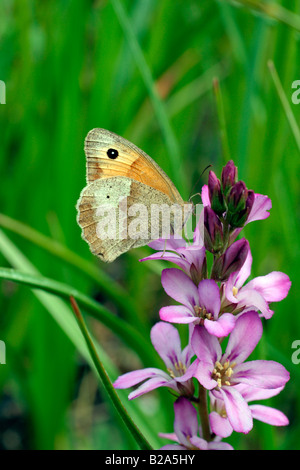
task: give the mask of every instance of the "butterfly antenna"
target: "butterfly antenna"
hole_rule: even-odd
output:
[[[190,203],[191,198],[192,198],[197,195],[198,195],[202,196],[200,195],[202,194],[198,193],[192,195],[192,192],[198,184],[203,175],[207,170],[208,168],[212,167],[212,164],[211,164],[209,165],[204,169],[196,182],[193,187],[188,200]]]
[[[164,257],[166,250],[167,240],[165,239],[164,245],[164,249],[162,254],[161,257],[162,259]]]

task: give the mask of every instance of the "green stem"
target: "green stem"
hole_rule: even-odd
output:
[[[211,439],[211,435],[209,423],[208,409],[207,398],[207,392],[205,388],[201,385],[199,383],[198,405],[198,409],[200,417],[203,436],[203,437],[208,443]]]
[[[93,362],[101,380],[114,406],[122,419],[141,449],[146,450],[152,450],[152,448],[141,432],[131,418],[122,404],[120,400],[100,359],[97,352],[87,328],[82,315],[74,298],[70,297],[71,304],[81,331],[85,340]]]

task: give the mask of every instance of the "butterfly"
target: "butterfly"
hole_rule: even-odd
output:
[[[89,244],[90,250],[102,260],[106,262],[112,262],[119,256],[132,248],[143,246],[162,235],[162,226],[167,226],[174,234],[175,218],[174,213],[168,214],[168,208],[177,207],[181,213],[179,217],[187,218],[191,211],[191,205],[185,202],[171,180],[153,159],[132,143],[124,138],[105,129],[95,128],[89,132],[85,140],[84,148],[86,156],[86,172],[87,186],[82,190],[77,205],[77,221],[82,230],[82,238]],[[163,208],[156,219],[148,216],[157,206]]]

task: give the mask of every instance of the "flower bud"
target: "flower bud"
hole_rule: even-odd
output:
[[[224,213],[226,208],[225,205],[224,199],[221,190],[221,184],[219,179],[218,179],[213,171],[209,172],[208,182],[208,186],[209,196],[211,204],[211,208],[219,215],[223,214]]]
[[[212,279],[220,281],[224,281],[228,279],[230,274],[234,272],[239,271],[243,265],[245,261],[249,251],[249,242],[244,238],[235,242],[226,250],[224,254],[217,259],[214,264],[212,270]]]
[[[218,253],[222,249],[223,245],[223,229],[222,224],[220,220],[213,210],[207,205],[204,209],[204,240],[205,248],[209,251],[213,253]]]
[[[195,285],[198,286],[201,280],[206,279],[207,279],[208,275],[207,268],[207,263],[206,256],[205,256],[201,265],[201,269],[197,268],[194,263],[191,264],[190,271],[190,276]]]
[[[230,192],[227,200],[228,210],[229,213],[234,214],[245,209],[246,207],[246,202],[248,195],[248,191],[244,182],[242,181],[238,181],[240,182],[235,183]]]
[[[229,192],[234,184],[237,182],[237,168],[232,160],[231,160],[225,165],[227,166],[223,167],[221,178],[222,186],[222,190],[225,197],[226,197]]]
[[[248,218],[255,200],[255,195],[253,191],[249,189],[248,194],[248,196],[246,202],[246,206],[244,210],[238,212],[238,213],[231,215],[232,216],[228,218],[228,220],[232,228],[239,228],[244,226]]]

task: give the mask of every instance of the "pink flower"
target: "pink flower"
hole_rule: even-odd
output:
[[[194,407],[186,398],[180,397],[174,404],[175,419],[174,422],[174,433],[159,433],[160,436],[177,442],[177,444],[166,445],[159,450],[233,450],[232,446],[226,443],[218,442],[214,441],[208,442],[198,435],[198,432],[201,436],[201,429],[198,424],[197,413]]]
[[[168,306],[160,309],[160,319],[172,323],[199,324],[204,326],[210,334],[221,337],[227,336],[233,329],[235,324],[235,317],[229,313],[224,313],[219,317],[221,303],[220,298],[219,287],[215,281],[206,279],[201,281],[197,287],[189,277],[183,272],[175,268],[165,269],[162,273],[161,281],[165,291],[168,295],[182,305]]]
[[[150,243],[149,247],[159,251],[151,255],[140,260],[140,261],[155,260],[162,260],[169,261],[175,264],[180,268],[195,281],[200,280],[206,271],[206,251],[203,243],[198,245],[198,240],[194,239],[194,243],[190,246],[183,238],[179,239],[175,239],[174,237],[167,240],[159,239]]]
[[[279,301],[285,298],[289,291],[291,284],[289,277],[284,273],[274,271],[265,276],[258,277],[243,285],[251,273],[252,259],[250,248],[245,262],[240,270],[230,275],[228,280],[225,285],[224,293],[227,301],[222,300],[222,308],[226,309],[229,303],[236,304],[234,311],[256,310],[261,312],[262,316],[269,320],[274,312],[269,307],[269,303]]]
[[[223,355],[220,343],[216,337],[208,334],[204,327],[196,326],[191,339],[193,349],[199,360],[195,376],[203,387],[210,391],[215,397],[224,401],[224,405],[228,419],[233,429],[238,432],[248,433],[253,428],[253,420],[251,410],[246,400],[240,391],[238,385],[243,384],[258,389],[277,389],[284,386],[289,379],[289,372],[279,363],[272,361],[259,360],[244,362],[252,352],[261,338],[262,332],[262,324],[257,312],[251,311],[244,314],[237,319],[235,327],[229,338],[225,352]]]
[[[129,394],[128,398],[133,399],[151,391],[159,387],[169,387],[179,394],[187,396],[192,396],[194,392],[194,387],[192,379],[195,369],[195,364],[191,364],[191,358],[194,354],[189,344],[187,347],[181,350],[180,338],[177,329],[168,323],[159,322],[151,329],[151,340],[154,347],[166,365],[168,373],[156,368],[147,368],[127,373],[118,377],[114,384],[114,388],[124,389],[142,383],[137,389]]]
[[[221,437],[225,438],[231,435],[233,428],[227,416],[224,401],[220,394],[220,398],[217,398],[210,392],[210,400],[211,412],[209,416],[209,419],[212,432]],[[251,412],[252,418],[274,426],[285,426],[289,424],[288,418],[279,410],[266,406],[258,404],[250,404],[249,408]],[[275,389],[258,389],[245,384],[241,384],[236,386],[236,387],[246,401],[251,402],[257,400],[267,399],[276,395],[284,388],[282,387]]]

